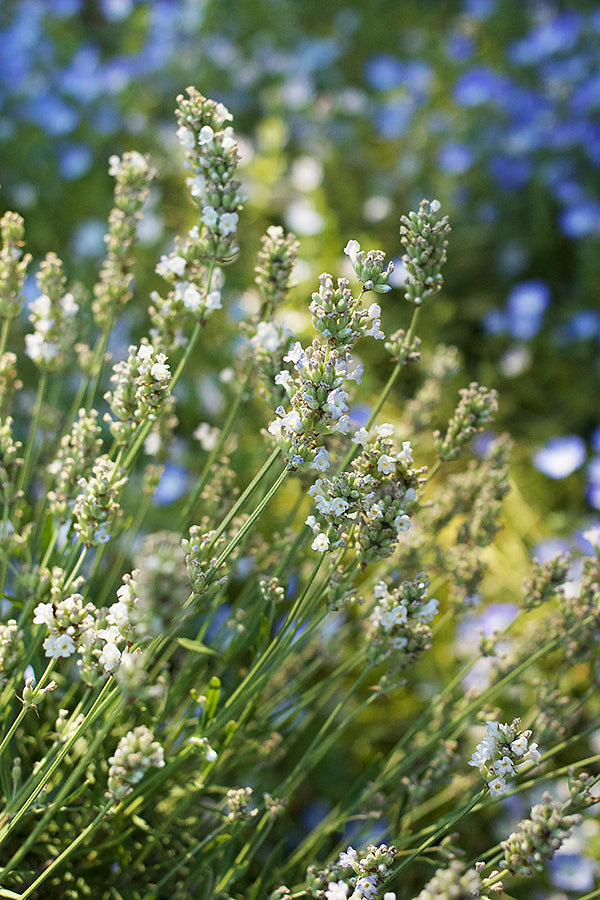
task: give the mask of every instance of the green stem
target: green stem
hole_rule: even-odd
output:
[[[20,896],[22,900],[26,900],[71,854],[74,850],[90,836],[100,823],[113,803],[112,798],[104,805],[93,820],[78,836],[43,872]]]
[[[394,868],[393,874],[396,875],[404,869],[426,850],[429,846],[442,838],[453,829],[453,827],[479,803],[483,798],[486,788],[482,788],[477,795],[472,799],[456,813],[444,821],[442,825],[436,829],[413,851]]]
[[[0,359],[5,351],[7,342],[11,319],[5,318],[2,323],[2,327],[0,333]]]
[[[282,471],[277,479],[258,504],[251,515],[248,518],[217,559],[214,566],[214,571],[217,572],[252,527],[288,476],[290,469],[286,466]],[[233,516],[231,512],[223,522],[229,522]],[[223,531],[224,524],[217,530],[217,534]]]
[[[182,512],[182,521],[186,523],[198,499],[201,495],[210,478],[215,460],[219,459],[223,449],[236,421],[241,403],[250,381],[254,368],[254,362],[250,360],[245,377],[234,401],[230,406],[228,415],[214,448],[210,452],[207,458],[198,484],[188,498]]]
[[[20,468],[17,484],[17,491],[22,490],[27,483],[36,443],[36,435],[39,424],[43,402],[43,398],[47,382],[47,373],[43,372],[40,376],[34,410],[31,421],[25,453],[24,452],[23,464]]]
[[[37,695],[34,695],[30,701],[21,701],[23,704],[22,708],[0,744],[0,757],[2,756],[10,740],[28,711],[30,709],[35,707],[34,701]],[[47,666],[38,683],[34,687],[37,693],[41,691],[43,687],[54,667],[56,660],[52,658]]]

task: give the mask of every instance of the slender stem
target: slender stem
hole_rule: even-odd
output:
[[[4,353],[7,342],[11,319],[5,318],[2,323],[2,327],[0,333],[0,359]]]
[[[36,445],[36,435],[39,424],[43,402],[43,397],[45,392],[47,381],[47,373],[43,372],[40,377],[38,384],[38,388],[34,410],[31,421],[28,438],[23,460],[23,464],[20,468],[17,484],[17,490],[22,490],[27,483],[35,447]]]
[[[30,701],[21,701],[23,705],[19,713],[0,744],[0,757],[2,756],[11,738],[30,708],[35,708],[35,702],[36,694],[34,695]],[[33,687],[37,694],[40,693],[54,667],[56,660],[52,658],[47,666],[38,683]]]
[[[111,806],[115,802],[111,799],[102,807],[93,820],[78,836],[42,873],[20,896],[22,900],[26,900],[71,854],[74,850],[90,836],[100,823]]]
[[[254,369],[254,360],[248,364],[246,375],[234,400],[229,409],[228,415],[214,448],[210,452],[205,463],[202,474],[193,492],[191,492],[182,511],[182,519],[184,523],[188,520],[192,510],[210,478],[215,460],[219,459],[223,449],[236,421],[240,406]]]
[[[277,479],[258,504],[252,513],[226,547],[217,559],[214,566],[214,571],[217,572],[219,568],[228,558],[236,547],[243,539],[247,533],[252,527],[288,476],[290,470],[286,466],[282,471]],[[231,513],[225,520],[232,518]]]

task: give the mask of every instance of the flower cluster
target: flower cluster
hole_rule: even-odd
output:
[[[545,793],[541,803],[532,807],[530,817],[521,821],[517,827],[501,845],[505,855],[500,865],[514,875],[529,876],[535,871],[542,871],[546,860],[550,859],[570,834],[572,826],[580,824],[581,816],[566,813],[572,806],[570,799],[564,802],[553,801],[551,794]]]
[[[113,756],[109,757],[108,786],[107,796],[111,798],[117,803],[130,793],[151,766],[161,768],[165,765],[163,748],[159,742],[154,740],[152,732],[145,726],[137,726],[120,740]]]
[[[346,881],[331,882],[325,894],[326,900],[369,900],[376,897],[379,889],[390,875],[392,863],[397,853],[397,847],[383,844],[377,846],[369,844],[365,857],[359,857],[357,852],[352,846],[339,855],[339,868],[344,869],[352,869],[354,873],[349,879],[352,893],[348,895],[349,886]],[[384,900],[395,900],[395,893],[387,892],[384,896]]]
[[[106,393],[105,397],[111,408],[114,418],[107,413],[104,418],[110,425],[111,433],[120,444],[127,445],[141,422],[156,420],[169,395],[171,372],[164,353],[156,351],[152,344],[143,339],[138,348],[130,345],[128,360],[119,362],[114,365],[111,380],[115,386],[114,390]]]
[[[111,538],[110,529],[119,512],[118,496],[120,490],[126,482],[126,477],[118,477],[117,465],[106,455],[102,455],[95,461],[91,477],[79,479],[80,492],[76,499],[73,510],[76,530],[81,540],[88,546],[106,543]]]
[[[23,459],[18,455],[22,445],[20,441],[14,441],[12,434],[13,428],[13,420],[10,416],[0,422],[0,501],[7,506],[17,498],[17,484],[19,471],[23,463]]]
[[[34,326],[34,331],[25,336],[25,353],[44,371],[64,371],[69,365],[72,357],[77,329],[75,317],[80,307],[71,292],[65,292],[66,280],[62,270],[62,263],[55,254],[49,253],[42,262],[38,276],[38,286],[42,292],[30,305],[29,319]]]
[[[350,430],[348,407],[349,396],[344,386],[346,381],[361,382],[363,366],[350,353],[359,337],[370,336],[379,340],[385,337],[380,324],[381,307],[375,302],[366,310],[361,307],[362,293],[354,299],[347,279],[339,277],[335,283],[331,275],[324,273],[319,278],[319,291],[313,293],[309,308],[314,326],[322,340],[315,339],[310,347],[304,349],[297,340],[282,361],[294,364],[294,374],[285,369],[276,375],[275,382],[283,388],[290,399],[289,412],[280,405],[276,410],[277,417],[270,425],[268,430],[284,450],[291,467],[296,467],[307,461],[312,469],[325,472],[329,466],[329,453],[318,441],[321,436],[334,433],[347,434]],[[372,251],[378,261],[372,263],[372,272],[380,288],[386,287],[387,273],[382,271],[383,255],[380,251]],[[352,254],[360,254],[357,242],[352,242]]]
[[[27,269],[31,260],[31,255],[23,253],[24,222],[21,216],[14,212],[5,212],[0,221],[0,231],[2,239],[2,246],[0,250],[0,319],[10,319],[16,317],[20,312],[22,304],[21,292]]]
[[[486,782],[492,796],[501,795],[508,790],[507,779],[524,769],[529,767],[529,763],[538,764],[540,756],[536,743],[528,744],[532,731],[520,731],[520,719],[514,719],[510,725],[487,720],[487,734],[477,746],[468,764],[477,767]]]
[[[109,158],[109,174],[115,178],[114,205],[109,217],[109,229],[106,237],[107,255],[98,282],[95,286],[92,308],[96,324],[101,328],[110,323],[116,311],[131,299],[133,275],[131,269],[133,260],[132,253],[136,238],[136,230],[141,214],[141,210],[155,172],[147,157],[136,151],[124,153],[122,159],[115,155]]]
[[[336,542],[344,546],[353,545],[360,563],[364,565],[388,557],[395,548],[400,534],[410,528],[412,511],[420,478],[425,469],[413,469],[412,449],[408,441],[404,441],[400,451],[396,451],[391,439],[394,429],[392,425],[383,423],[369,433],[363,428],[354,434],[353,441],[362,445],[362,452],[352,463],[350,470],[339,474],[331,479],[319,478],[308,491],[318,511],[327,522]],[[307,523],[315,534],[313,549],[323,552],[329,548],[331,540],[314,516],[309,516]]]
[[[471,383],[469,388],[464,388],[459,391],[460,399],[453,417],[450,421],[445,437],[442,439],[440,432],[436,431],[434,437],[438,457],[444,461],[454,460],[459,456],[463,447],[472,439],[474,435],[481,432],[493,419],[498,407],[496,391],[488,389],[475,383]]]
[[[78,494],[77,486],[88,470],[89,460],[96,457],[101,447],[100,427],[97,423],[97,410],[91,410],[88,416],[85,409],[80,409],[70,432],[62,437],[55,460],[46,468],[52,479],[48,497],[49,507],[52,514],[62,518],[71,510]]]
[[[4,624],[0,624],[0,687],[4,685],[12,675],[16,667],[23,656],[24,651],[23,632],[19,627],[15,619],[10,619]]]
[[[83,595],[74,593],[59,601],[45,602],[39,603],[34,610],[33,623],[44,625],[48,628],[49,634],[44,640],[43,644],[46,656],[53,658],[66,658],[72,655],[81,644],[85,641],[88,634],[93,631],[95,623],[95,606],[90,602],[85,602]]]
[[[259,811],[252,801],[253,791],[249,786],[244,788],[234,789],[228,790],[226,796],[226,803],[228,811],[226,817],[229,822],[233,822],[237,821],[244,822],[257,816]]]
[[[293,268],[297,255],[299,244],[294,235],[290,233],[286,235],[281,227],[272,225],[267,230],[262,239],[262,245],[257,258],[257,264],[255,268],[255,281],[261,296],[261,307],[259,313],[259,321],[266,323],[270,320],[274,312],[283,302],[286,298],[291,285],[290,281]]]
[[[422,200],[418,211],[402,217],[400,231],[401,239],[406,251],[402,259],[407,274],[404,283],[405,299],[418,306],[436,294],[444,284],[441,269],[446,260],[447,236],[450,230],[447,217],[440,218],[439,214],[441,207],[437,200],[430,201]]]
[[[464,862],[454,858],[447,867],[438,869],[430,880],[414,900],[470,900],[474,897],[480,897],[485,900],[481,892],[482,884],[481,879],[476,869],[467,868]]]
[[[375,585],[373,593],[377,603],[368,620],[369,641],[368,654],[370,661],[378,665],[386,665],[386,682],[393,680],[393,674],[401,671],[415,663],[418,657],[431,646],[431,631],[429,624],[438,611],[438,600],[428,597],[429,580],[423,572],[412,582],[405,581],[399,588],[394,588],[390,591],[383,581]]]
[[[178,137],[185,152],[186,165],[193,172],[188,182],[192,197],[200,210],[200,223],[192,228],[185,239],[177,239],[174,251],[162,257],[156,271],[169,283],[170,290],[166,298],[153,291],[150,314],[154,324],[152,334],[160,345],[168,349],[183,341],[180,329],[182,321],[189,317],[202,322],[214,311],[221,308],[222,271],[217,265],[230,262],[237,254],[236,237],[239,214],[244,199],[239,190],[239,184],[234,178],[239,159],[234,131],[228,123],[233,119],[224,105],[205,98],[190,86],[187,98],[180,94],[177,99]]]

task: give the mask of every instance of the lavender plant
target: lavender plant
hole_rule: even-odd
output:
[[[227,319],[227,267],[235,261],[244,197],[237,175],[239,155],[229,112],[192,88],[178,99],[177,116],[196,222],[156,264],[164,285],[151,296],[145,333],[111,368],[107,348],[133,294],[136,224],[154,170],[139,153],[109,161],[116,188],[105,262],[93,288],[71,286],[59,260],[50,253],[41,265],[23,354],[9,351],[29,260],[23,249],[23,222],[12,213],[4,217],[0,275],[2,411],[0,426],[2,613],[0,632],[2,851],[0,897],[212,898],[318,897],[324,900],[491,896],[537,875],[595,800],[600,569],[598,535],[593,556],[534,569],[520,593],[520,613],[505,632],[484,636],[460,669],[453,664],[453,640],[462,619],[485,605],[495,580],[487,576],[507,487],[508,441],[492,434],[485,454],[472,441],[492,424],[496,392],[474,383],[461,390],[455,414],[444,424],[435,409],[457,360],[446,347],[403,409],[393,404],[397,384],[421,366],[418,322],[441,289],[449,226],[436,200],[401,218],[407,327],[386,338],[384,329],[392,266],[381,249],[364,251],[354,238],[345,247],[345,275],[323,274],[308,304],[316,336],[296,335],[282,318],[299,243],[277,226],[269,227],[256,258],[257,311],[242,322]],[[225,417],[190,423],[182,398],[207,333],[230,342],[231,364],[221,383],[228,399]],[[187,446],[194,479],[166,522],[155,528],[153,495],[176,442]],[[362,348],[368,340],[380,341],[389,357],[389,379],[361,417]],[[23,396],[17,374],[27,356],[40,372],[37,397]],[[505,824],[503,800],[510,793],[532,809],[512,831]],[[249,475],[245,447],[260,442],[263,463]],[[479,663],[492,659],[491,677],[466,682]],[[535,803],[541,786],[571,795]],[[540,678],[550,684],[540,699]]]

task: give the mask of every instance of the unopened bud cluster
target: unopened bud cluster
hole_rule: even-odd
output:
[[[512,875],[527,876],[543,869],[546,861],[551,858],[570,834],[573,826],[581,823],[581,815],[568,815],[566,811],[571,807],[571,801],[561,802],[553,801],[551,795],[547,793],[542,798],[543,802],[532,807],[530,817],[521,821],[514,832],[501,844],[505,856],[501,863]]]
[[[52,478],[48,498],[49,508],[52,514],[63,519],[67,518],[79,493],[79,483],[89,469],[89,460],[97,457],[101,446],[100,427],[97,423],[97,411],[92,409],[88,415],[84,409],[80,409],[70,432],[62,437],[55,460],[48,466],[48,471]]]
[[[141,217],[141,209],[155,172],[147,157],[136,151],[124,153],[122,159],[115,155],[109,158],[109,174],[115,178],[114,205],[109,216],[109,226],[106,238],[107,256],[100,273],[100,278],[94,289],[93,313],[97,326],[103,327],[112,320],[112,315],[132,297],[131,285],[134,278],[131,271],[133,249],[138,221]]]
[[[106,543],[111,537],[111,528],[119,511],[118,499],[120,490],[126,482],[126,477],[119,478],[116,465],[106,454],[95,460],[92,477],[80,479],[79,484],[81,491],[75,502],[73,512],[75,523],[75,529],[83,543],[89,546]]]
[[[249,787],[234,789],[228,790],[226,796],[227,813],[226,816],[227,820],[231,822],[238,821],[243,822],[251,819],[257,816],[259,811],[253,802],[253,790]]]
[[[23,460],[19,454],[22,444],[18,441],[13,440],[12,433],[13,421],[10,416],[4,420],[0,420],[0,500],[6,507],[17,498],[17,483],[19,470],[23,464]]]
[[[15,619],[10,619],[4,624],[0,624],[0,687],[4,685],[10,679],[23,656],[24,652],[23,631],[19,628]]]
[[[152,732],[145,726],[138,726],[124,736],[119,742],[113,756],[109,758],[108,785],[107,796],[111,798],[117,803],[130,793],[135,785],[141,780],[150,767],[162,768],[165,764],[163,748],[159,742],[155,741]]]
[[[461,860],[453,859],[447,867],[438,869],[430,880],[414,900],[470,900],[474,897],[483,898],[482,890],[482,884],[479,874],[475,869],[468,868]]]
[[[441,460],[448,461],[458,458],[463,447],[472,439],[474,435],[481,432],[493,419],[498,407],[496,391],[488,389],[475,383],[471,383],[470,387],[459,390],[460,399],[454,415],[449,423],[446,435],[443,440],[439,431],[434,432],[434,441],[437,454]]]
[[[286,299],[290,286],[291,275],[299,247],[299,243],[293,234],[285,234],[281,226],[270,226],[262,240],[261,249],[258,254],[255,270],[255,281],[260,293],[262,302],[259,314],[259,319],[265,322],[270,319],[273,313]]]
[[[405,299],[419,306],[438,292],[443,284],[442,267],[446,259],[447,241],[446,237],[450,230],[447,217],[440,218],[440,203],[436,200],[429,202],[422,199],[418,212],[413,212],[401,218],[400,237],[406,251],[402,259],[407,274],[404,283]]]

